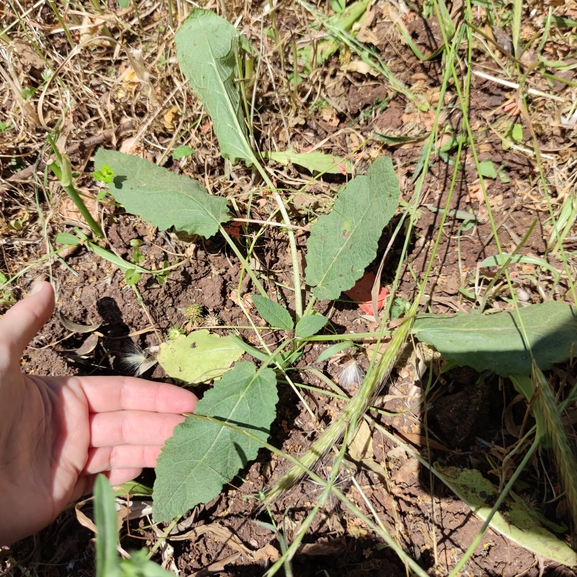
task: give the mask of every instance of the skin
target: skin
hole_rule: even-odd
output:
[[[22,374],[19,361],[25,348],[54,311],[54,294],[50,283],[42,282],[35,286],[31,294],[11,308],[0,320],[0,545],[10,544],[47,526],[70,504],[91,490],[96,474],[104,472],[113,484],[120,484],[138,476],[144,467],[153,467],[166,439],[171,436],[175,426],[184,421],[183,413],[193,412],[197,400],[194,394],[175,386],[122,376],[96,377],[44,377]]]

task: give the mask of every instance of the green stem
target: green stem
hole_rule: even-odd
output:
[[[267,298],[269,298],[264,288],[250,267],[249,263],[246,260],[242,255],[240,251],[234,242],[228,234],[224,229],[224,227],[220,224],[220,232],[225,239],[228,244],[235,253],[237,257],[248,274],[253,282],[253,283],[261,295]]]
[[[297,323],[303,317],[303,303],[302,298],[301,275],[298,257],[298,253],[294,231],[291,227],[291,222],[285,206],[276,188],[273,184],[268,175],[256,158],[253,161],[257,170],[267,185],[271,190],[276,201],[284,222],[287,226],[287,231],[293,268],[293,280],[295,291],[295,310]]]

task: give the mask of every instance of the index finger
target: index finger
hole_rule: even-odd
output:
[[[71,377],[79,381],[88,402],[90,413],[108,412],[125,410],[148,411],[162,413],[175,413],[180,414],[194,411],[197,398],[192,392],[171,384],[154,382],[127,376],[94,376],[92,377]]]

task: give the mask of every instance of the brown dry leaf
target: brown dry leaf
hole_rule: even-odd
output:
[[[103,29],[102,29],[106,22],[104,19],[85,14],[82,21],[82,26],[80,36],[80,44],[84,44],[90,42],[90,46],[110,46],[111,42],[103,38],[97,38],[100,36],[107,35]]]
[[[481,203],[484,201],[484,197],[480,182],[477,182],[472,184],[467,187],[467,192],[469,196],[472,201],[477,201]]]
[[[376,77],[380,74],[372,67],[368,64],[363,61],[359,60],[355,60],[347,63],[340,68],[345,72],[355,72],[366,75],[368,74]]]
[[[82,356],[90,354],[94,350],[98,344],[99,337],[99,333],[92,333],[75,352],[78,356]]]
[[[331,126],[335,127],[339,125],[340,122],[337,116],[336,112],[332,107],[328,106],[322,110],[321,115],[324,121]]]
[[[355,539],[360,539],[365,538],[368,534],[368,530],[361,525],[365,524],[359,519],[351,520],[347,519],[347,534]]]
[[[371,430],[367,422],[363,420],[348,448],[348,452],[352,459],[359,462],[365,460],[372,459],[374,458],[374,454]]]
[[[392,479],[396,485],[411,485],[415,483],[418,479],[419,467],[419,461],[415,458],[409,457],[405,463],[392,475]]]
[[[164,114],[164,125],[167,130],[174,132],[175,128],[175,121],[179,116],[180,112],[178,106],[174,105]]]
[[[137,137],[132,137],[124,140],[123,141],[120,147],[120,152],[127,154],[137,154],[140,147]]]

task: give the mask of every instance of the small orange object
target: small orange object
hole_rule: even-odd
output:
[[[353,288],[345,292],[346,295],[359,304],[360,309],[365,313],[371,315],[373,314],[371,292],[377,276],[372,272],[367,272],[357,282]],[[377,310],[381,310],[385,302],[388,292],[385,287],[381,287],[377,299]]]

